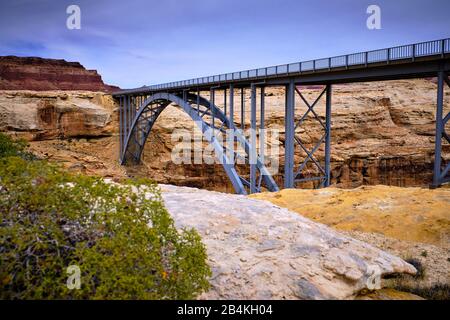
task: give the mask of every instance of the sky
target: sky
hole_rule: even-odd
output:
[[[0,0],[0,55],[34,56],[78,61],[88,69],[97,69],[106,83],[126,88],[131,88],[255,68],[301,61],[450,37],[450,0],[228,0],[128,0],[124,1],[104,0]],[[378,5],[381,10],[381,30],[368,30],[366,23],[369,16],[366,11],[369,5]],[[66,22],[69,16],[66,12],[68,5],[78,5],[81,12],[81,29],[67,29]]]

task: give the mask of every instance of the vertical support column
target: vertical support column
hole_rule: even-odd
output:
[[[129,136],[128,146],[129,154],[132,154],[133,149],[132,148],[131,126],[131,124],[134,116],[133,113],[133,98],[130,94],[128,104],[128,117],[127,132],[127,136]]]
[[[122,109],[123,103],[123,98],[121,95],[119,98],[119,160],[120,164],[122,160],[123,140],[123,127],[122,118],[123,114]]]
[[[143,145],[143,138],[142,129],[143,131],[142,124],[144,123],[140,122],[138,124],[138,141],[139,145]],[[145,102],[145,98],[144,96],[140,96],[140,99],[138,107],[138,113],[141,108],[144,102]]]
[[[285,118],[285,162],[284,185],[285,188],[294,188],[294,145],[295,113],[295,83],[291,79],[289,84],[286,88],[286,95]]]
[[[211,88],[210,91],[210,105],[211,121],[211,125],[212,131],[214,135],[215,119],[213,110],[213,106],[215,105],[215,92],[214,88]]]
[[[233,84],[230,84],[229,95],[229,113],[230,127],[234,125],[234,88]]]
[[[200,115],[200,109],[199,111],[200,105],[200,92],[198,86],[197,89],[197,96],[196,100],[197,98],[196,104],[197,102],[197,115]]]
[[[259,134],[260,144],[260,149],[259,153],[260,155],[261,161],[264,165],[265,161],[264,159],[265,157],[265,87],[261,85],[261,89],[260,94],[261,95],[260,99],[260,130]]]
[[[123,137],[123,144],[122,159],[122,163],[124,163],[125,159],[125,153],[127,134],[127,125],[128,111],[127,106],[128,96],[125,95],[123,98],[123,106],[122,104],[123,110],[123,124],[122,122],[123,130],[122,129]]]
[[[327,84],[326,89],[326,119],[325,128],[326,132],[325,147],[325,176],[324,187],[329,187],[331,183],[331,110],[332,88],[331,84]]]
[[[144,123],[140,122],[138,124],[138,141],[139,145],[143,145],[143,136],[142,129],[143,131],[142,124]],[[139,111],[143,105],[145,101],[145,96],[142,96],[141,94],[139,101],[138,107],[137,110],[138,111],[137,114],[137,116]],[[139,147],[140,149],[140,146]]]
[[[138,151],[139,145],[138,146],[139,140],[139,136],[138,138],[139,131],[137,126],[134,131],[134,140],[135,147],[134,152],[134,156],[137,161],[138,157],[138,155],[139,149]],[[133,112],[133,118],[132,123],[133,123],[137,115],[139,106],[140,105],[139,100],[140,102],[140,96],[136,96],[134,99]]]
[[[230,164],[234,164],[235,160],[235,155],[234,151],[235,145],[234,146],[235,137],[235,131],[230,129],[234,128],[234,85],[230,83],[229,92],[229,129],[231,130],[228,130],[226,139],[228,140],[227,143],[229,143],[228,152],[229,152],[228,156],[229,162]],[[226,111],[225,113],[225,117],[227,117]],[[230,135],[232,136],[227,136]]]
[[[257,159],[256,152],[256,86],[253,84],[251,84],[251,114],[250,143],[250,153],[249,157],[250,167],[250,193],[256,193],[256,157]]]
[[[224,114],[226,117],[227,111],[227,90],[225,87],[224,92]]]
[[[244,133],[245,127],[245,111],[244,88],[241,88],[241,129]]]
[[[435,156],[434,165],[433,180],[432,187],[436,188],[440,186],[441,164],[442,139],[443,131],[444,130],[443,125],[443,105],[444,83],[444,72],[439,70],[438,75],[437,100],[436,119],[435,145]]]
[[[127,129],[127,138],[128,138],[130,130],[131,116],[131,97],[129,94],[127,97],[127,125],[126,123]]]

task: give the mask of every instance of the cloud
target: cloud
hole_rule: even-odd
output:
[[[414,0],[378,0],[382,9],[384,29],[378,32],[369,32],[365,26],[367,1],[355,0],[342,0],[336,3],[325,0],[186,0],[167,0],[163,1],[133,0],[124,1],[92,0],[16,0],[0,2],[0,54],[30,55],[78,61],[90,69],[98,69],[106,82],[124,87],[131,87],[220,73],[329,56],[363,50],[437,38],[447,37],[450,24],[447,14],[450,9],[450,2],[445,0],[429,2]],[[66,7],[71,4],[78,4],[82,10],[81,30],[67,30],[66,25]]]

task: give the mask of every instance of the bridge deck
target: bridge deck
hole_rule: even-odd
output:
[[[268,86],[273,85],[287,85],[293,78],[297,84],[338,83],[402,79],[409,78],[435,76],[438,70],[450,71],[450,38],[446,39],[437,40],[371,51],[281,65],[229,73],[161,84],[146,86],[140,88],[116,91],[113,95],[115,96],[173,91],[178,91],[191,89],[208,90],[212,87],[220,87],[232,84],[236,87],[248,87],[253,83],[263,83]]]

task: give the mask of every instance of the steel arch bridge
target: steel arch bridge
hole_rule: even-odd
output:
[[[319,187],[328,187],[331,183],[331,140],[332,90],[333,84],[431,77],[437,77],[436,121],[433,178],[431,188],[450,182],[450,163],[446,163],[442,157],[442,149],[450,147],[450,135],[446,131],[446,126],[450,120],[450,112],[444,115],[444,89],[446,84],[450,87],[450,39],[443,39],[371,51],[243,71],[118,91],[112,94],[120,103],[120,164],[139,163],[147,139],[156,120],[163,110],[172,104],[178,105],[200,128],[204,137],[212,146],[236,192],[240,194],[259,192],[264,188],[270,191],[275,191],[279,189],[264,163],[264,148],[258,156],[255,134],[251,134],[249,140],[244,136],[245,122],[245,93],[250,90],[250,129],[257,130],[257,99],[260,107],[259,129],[265,129],[265,87],[277,86],[285,88],[284,137],[284,188],[294,188],[297,184],[307,181],[315,181]],[[235,142],[241,145],[245,153],[246,164],[250,170],[249,178],[245,179],[237,170],[235,153],[230,159],[226,145],[221,144],[216,134],[225,130],[231,130]],[[310,151],[296,133],[296,129],[305,125],[305,119],[310,115],[319,123],[324,132]],[[324,89],[313,103],[307,101],[297,85],[322,85]],[[323,97],[326,101],[326,117],[322,120],[314,108]],[[296,115],[295,98],[297,94],[308,110],[301,115]],[[240,102],[240,121],[235,121],[235,95],[237,91]],[[307,174],[305,169],[308,164],[317,167],[316,174],[312,176]],[[294,158],[296,147],[305,157],[296,165]],[[215,95],[217,91],[222,91],[224,99],[220,107],[216,102]],[[324,162],[318,161],[316,154],[321,146],[324,151]],[[209,100],[201,96],[203,92],[209,92]],[[260,98],[256,97],[259,89]]]
[[[138,101],[128,99],[123,103],[138,103],[139,105],[135,107],[135,113],[130,116],[131,124],[128,128],[127,132],[124,136],[123,147],[120,158],[121,164],[131,161],[139,162],[148,136],[155,122],[162,111],[172,103],[180,106],[185,113],[198,125],[204,137],[213,147],[216,155],[219,159],[236,192],[240,194],[247,194],[246,188],[250,189],[250,192],[259,192],[263,186],[270,191],[278,191],[278,187],[268,170],[263,163],[262,159],[256,155],[255,165],[259,175],[259,182],[252,187],[249,181],[239,175],[235,166],[237,154],[220,143],[217,138],[215,132],[222,132],[226,129],[232,130],[233,135],[235,140],[241,145],[247,156],[247,160],[251,158],[252,147],[243,134],[225,115],[213,102],[209,101],[197,94],[185,94],[181,97],[175,94],[159,92]],[[205,121],[204,116],[210,116],[212,120],[212,124]],[[230,154],[233,154],[233,159],[230,159]],[[216,123],[221,126],[219,128]]]

